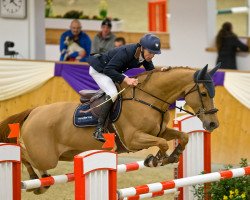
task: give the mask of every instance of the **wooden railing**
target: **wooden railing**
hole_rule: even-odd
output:
[[[65,29],[46,29],[46,44],[59,44],[61,34],[65,31],[67,30]],[[114,32],[114,34],[118,37],[124,37],[128,45],[130,43],[135,43],[139,42],[140,38],[147,32],[125,32],[121,31],[123,32]],[[166,49],[170,48],[169,39],[169,34],[167,33],[163,33],[157,32],[153,34],[157,35],[160,38],[162,46],[162,48]],[[87,33],[92,40],[97,33],[97,31],[85,31],[85,33]]]

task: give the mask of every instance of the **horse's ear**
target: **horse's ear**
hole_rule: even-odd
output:
[[[202,68],[204,69],[199,70],[198,74],[197,75],[196,80],[203,80],[204,79],[207,72],[208,64],[204,67]]]
[[[221,62],[217,63],[217,64],[210,72],[209,70],[209,75],[212,77],[215,73],[220,67],[221,66]]]

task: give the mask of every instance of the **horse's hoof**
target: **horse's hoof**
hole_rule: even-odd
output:
[[[36,195],[38,195],[42,194],[41,190],[39,189],[41,188],[38,188],[36,189],[32,192]]]
[[[144,161],[144,165],[148,167],[157,167],[158,163],[156,158],[154,158],[156,157],[152,155],[152,154],[148,155],[147,157]]]
[[[178,163],[179,161],[179,157],[175,156],[170,156],[168,159],[168,163]]]

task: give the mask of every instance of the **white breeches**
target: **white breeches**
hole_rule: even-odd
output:
[[[114,83],[111,78],[106,75],[102,73],[97,72],[91,65],[89,68],[89,73],[95,81],[100,88],[101,89],[108,95],[111,97],[113,102],[117,99],[117,96],[118,92],[116,87]]]

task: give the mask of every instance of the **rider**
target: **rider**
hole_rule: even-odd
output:
[[[105,100],[113,99],[102,105],[101,113],[98,120],[98,124],[94,133],[94,137],[98,140],[104,142],[105,140],[103,136],[104,126],[107,117],[111,108],[117,97],[118,91],[115,85],[116,82],[120,84],[123,82],[130,86],[135,86],[138,84],[138,80],[134,78],[130,78],[124,75],[123,73],[128,70],[134,68],[139,68],[142,64],[147,71],[155,69],[152,60],[155,54],[161,54],[161,46],[160,39],[156,36],[152,34],[146,34],[141,38],[139,43],[133,44],[124,45],[120,47],[111,50],[103,54],[97,54],[89,57],[88,62],[90,66],[89,73],[96,82],[100,88],[106,93]]]

